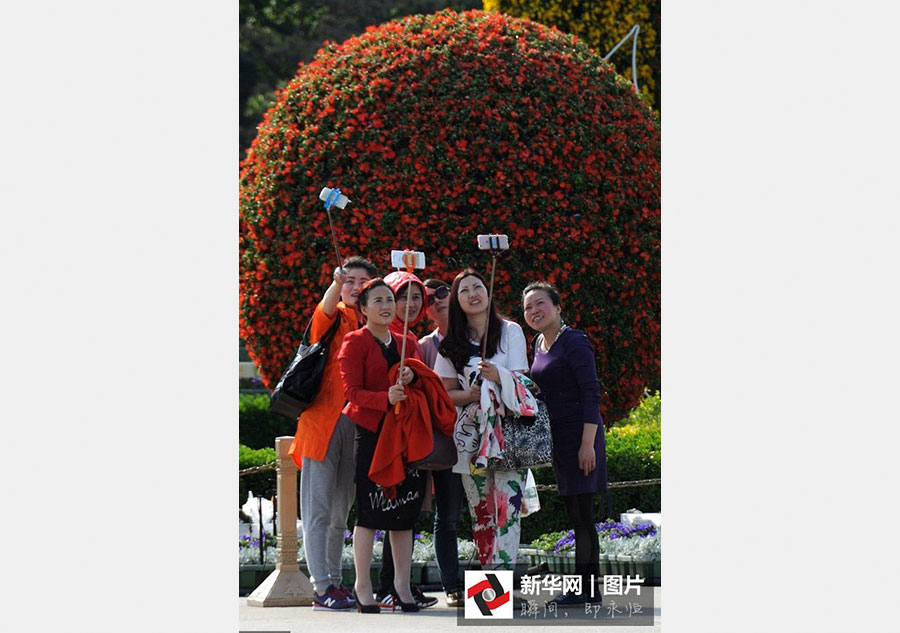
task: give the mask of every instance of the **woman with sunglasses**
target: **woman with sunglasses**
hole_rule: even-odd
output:
[[[510,372],[528,372],[526,341],[520,325],[501,318],[490,300],[484,278],[473,269],[466,269],[456,276],[450,291],[448,331],[441,344],[435,367],[460,415],[465,415],[468,405],[481,402],[482,395],[482,379],[491,381],[501,389],[501,368]],[[457,445],[462,455],[452,470],[460,475],[473,519],[473,535],[481,565],[512,569],[517,557],[521,527],[520,518],[527,469],[518,471],[471,470],[468,455],[459,448],[460,425],[457,421]],[[486,359],[482,361],[482,345],[486,337]]]
[[[463,591],[459,576],[458,539],[459,521],[465,495],[460,474],[448,469],[431,471],[434,488],[435,515],[434,520],[434,548],[448,607],[458,607],[463,605]],[[436,279],[429,279],[424,282],[427,293],[427,314],[437,327],[430,333],[418,340],[426,363],[433,369],[439,353],[440,343],[447,334],[449,325],[449,299],[451,288],[443,281]]]
[[[448,310],[449,304],[450,286],[443,281],[436,279],[427,279],[424,283],[427,295],[426,304],[426,314],[434,323],[436,327],[432,332],[419,339],[421,350],[426,363],[433,369],[439,352],[439,346],[447,332],[449,324],[449,315]]]

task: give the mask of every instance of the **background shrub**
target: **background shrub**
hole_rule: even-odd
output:
[[[256,134],[256,127],[261,121],[264,113],[275,101],[275,90],[281,88],[295,75],[298,63],[308,63],[325,40],[340,41],[364,31],[367,26],[408,15],[431,13],[448,7],[458,10],[482,8],[480,0],[240,0],[239,73],[240,159]]]
[[[268,388],[273,387],[298,344],[303,329],[335,266],[327,219],[316,196],[323,185],[338,186],[355,202],[335,215],[336,231],[344,254],[365,253],[386,271],[391,248],[425,250],[429,275],[450,279],[466,264],[485,271],[488,259],[476,249],[477,233],[508,233],[513,245],[496,271],[495,300],[502,311],[516,318],[521,314],[520,292],[528,281],[541,277],[557,284],[564,296],[566,321],[588,333],[597,353],[605,422],[613,423],[638,404],[645,385],[659,385],[659,126],[627,81],[582,42],[535,22],[477,11],[443,12],[386,23],[340,45],[327,44],[277,96],[240,168],[240,333]]]
[[[483,6],[486,11],[497,11],[519,17],[526,17],[547,25],[554,26],[567,33],[577,35],[602,56],[608,54],[637,23],[640,27],[636,59],[639,91],[642,99],[658,114],[661,108],[660,44],[661,28],[661,0],[484,0]],[[632,41],[628,40],[610,59],[618,72],[632,81]]]
[[[276,474],[273,470],[260,473],[246,475],[239,477],[239,508],[247,501],[248,491],[252,490],[255,497],[272,498],[276,493]],[[264,465],[275,461],[276,455],[274,448],[253,449],[240,444],[239,449],[239,470]]]
[[[255,449],[270,448],[274,450],[275,438],[282,436],[294,436],[297,428],[297,422],[269,411],[270,396],[266,394],[239,394],[239,440],[242,445]]]

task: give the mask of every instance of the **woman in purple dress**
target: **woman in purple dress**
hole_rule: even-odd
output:
[[[574,526],[576,561],[576,573],[582,575],[582,592],[563,594],[552,601],[560,606],[582,605],[586,602],[599,602],[599,592],[592,600],[589,585],[591,577],[599,574],[599,547],[593,507],[595,493],[607,490],[605,439],[600,412],[600,389],[593,350],[585,334],[566,325],[562,319],[559,293],[551,284],[539,281],[530,283],[523,292],[524,317],[527,324],[538,333],[534,340],[534,358],[531,368],[531,376],[540,389],[540,397],[546,404],[550,415],[553,446],[553,463],[559,494],[565,503],[569,521]]]

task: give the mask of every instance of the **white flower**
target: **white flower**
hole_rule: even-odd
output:
[[[384,546],[383,541],[376,541],[373,548],[373,561],[382,561],[383,555],[383,548]]]
[[[474,558],[476,554],[476,547],[473,541],[461,539],[458,539],[458,558],[462,560],[469,560]]]

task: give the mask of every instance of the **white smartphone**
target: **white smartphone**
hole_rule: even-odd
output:
[[[425,269],[425,256],[424,252],[414,251],[392,250],[391,253],[391,266],[397,268],[407,268],[407,264],[404,260],[404,254],[409,253],[414,259],[413,269]]]
[[[477,235],[478,247],[481,250],[507,250],[509,247],[508,235],[499,235],[492,234],[488,235]]]
[[[350,200],[337,190],[338,194],[334,199],[332,204],[340,209],[344,209]],[[335,190],[324,186],[319,195],[319,199],[324,202],[328,202],[329,197]]]

